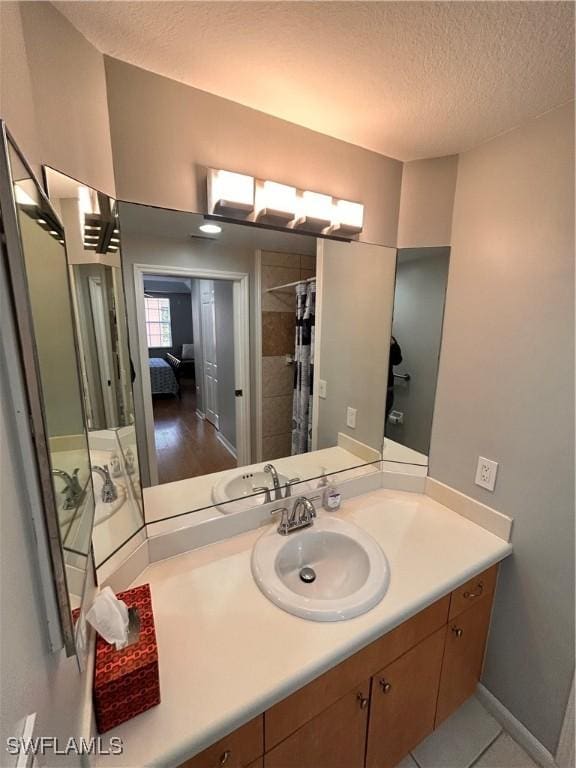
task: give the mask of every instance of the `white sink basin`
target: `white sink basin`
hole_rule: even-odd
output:
[[[255,489],[265,487],[270,488],[271,500],[274,501],[274,493],[271,475],[261,470],[224,477],[213,486],[212,493],[213,500],[220,510],[227,514],[255,507],[266,503],[266,496],[264,492],[254,495]],[[279,482],[282,486],[288,482],[289,478],[279,472],[278,477]]]
[[[251,562],[253,576],[260,589],[271,601],[284,610],[297,616],[316,621],[335,621],[353,618],[373,608],[384,596],[388,587],[390,574],[387,559],[377,542],[358,526],[339,518],[323,515],[315,520],[311,527],[283,536],[277,533],[276,527],[262,536],[254,546]],[[313,581],[304,581],[302,576],[309,579],[315,577]]]

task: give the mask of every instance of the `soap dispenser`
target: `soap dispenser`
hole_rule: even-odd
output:
[[[319,487],[323,488],[322,499],[322,506],[324,510],[331,512],[340,510],[342,494],[338,490],[333,482],[328,479],[323,468],[322,476],[319,483]]]

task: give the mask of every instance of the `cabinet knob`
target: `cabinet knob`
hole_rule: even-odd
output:
[[[457,638],[461,638],[463,634],[463,630],[462,629],[455,626],[453,628],[452,626],[452,631]]]
[[[463,596],[466,599],[472,599],[481,596],[483,592],[484,586],[483,582],[481,581],[477,584],[475,592],[464,591]]]
[[[369,699],[362,694],[364,693],[359,692],[356,697],[361,709],[364,710],[368,707],[369,701]]]
[[[229,750],[225,750],[220,757],[219,762],[219,766],[223,766],[227,765],[229,761],[232,756],[232,752]]]
[[[391,691],[392,687],[390,683],[388,682],[383,678],[379,681],[383,694],[387,694]]]

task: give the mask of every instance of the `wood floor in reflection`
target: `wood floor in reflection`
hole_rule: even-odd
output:
[[[181,397],[163,396],[153,398],[153,406],[155,430],[155,438],[158,466],[159,480],[161,484],[189,478],[236,467],[237,462],[216,437],[217,431],[210,423],[196,416],[196,393],[194,381],[190,379],[181,379]]]

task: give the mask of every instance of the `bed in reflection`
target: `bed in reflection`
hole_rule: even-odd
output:
[[[167,361],[162,358],[149,358],[149,367],[150,371],[152,395],[163,395],[167,394],[174,395],[179,395],[179,385],[173,367]]]

